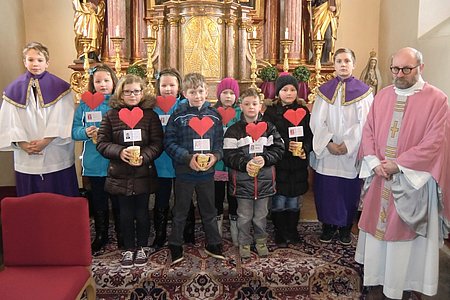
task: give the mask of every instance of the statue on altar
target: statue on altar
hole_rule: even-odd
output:
[[[325,40],[325,43],[323,47],[321,62],[324,63],[332,63],[335,49],[335,44],[337,37],[338,24],[341,5],[341,0],[312,0],[312,21],[313,19],[311,38],[314,40]]]
[[[364,82],[372,88],[373,92],[374,96],[380,88],[381,86],[381,78],[380,71],[378,65],[378,61],[376,56],[376,52],[372,51],[371,50],[370,55],[368,62],[366,66],[363,70],[360,77],[360,80]]]
[[[77,57],[80,59],[84,59],[83,45],[80,41],[81,38],[91,38],[88,54],[88,58],[94,59],[95,61],[99,61],[99,57],[101,53],[104,28],[105,6],[104,0],[93,1],[83,0],[73,0],[74,18],[75,45],[77,52]]]

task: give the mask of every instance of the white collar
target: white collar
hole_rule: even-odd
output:
[[[404,89],[400,89],[394,86],[395,93],[398,95],[403,96],[409,96],[414,94],[422,90],[425,83],[425,82],[421,76],[420,76],[417,82],[412,86],[408,88]]]

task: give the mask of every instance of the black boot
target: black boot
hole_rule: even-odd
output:
[[[285,235],[286,225],[285,227],[286,221],[285,211],[274,211],[272,210],[271,216],[274,227],[275,236],[274,239],[277,246],[283,248],[287,247],[287,241]]]
[[[108,234],[109,216],[108,211],[95,211],[93,212],[94,216],[94,224],[96,235],[94,240],[91,245],[92,254],[93,253],[97,252],[107,244],[108,240]]]
[[[286,234],[288,242],[294,244],[299,242],[300,240],[297,228],[298,223],[299,219],[299,210],[286,210],[285,213],[286,219],[285,217],[286,223]]]
[[[164,246],[166,242],[167,236],[167,228],[168,208],[163,208],[155,207],[154,210],[154,222],[155,234],[155,238],[152,245],[153,248],[158,249]]]
[[[335,225],[325,224],[325,222],[322,226],[322,233],[319,238],[320,241],[324,243],[330,243],[332,240],[337,230],[337,226]]]
[[[184,239],[184,242],[190,244],[195,244],[195,207],[191,201],[191,204],[189,212],[187,217],[183,235]]]

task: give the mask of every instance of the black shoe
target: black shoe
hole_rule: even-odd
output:
[[[171,258],[172,260],[171,265],[174,265],[180,262],[184,259],[183,254],[183,250],[182,246],[178,246],[169,244],[169,249],[171,254]]]
[[[322,234],[320,235],[319,240],[324,243],[330,243],[336,231],[337,227],[333,225],[325,224],[323,224]]]
[[[275,235],[274,240],[277,246],[281,248],[285,248],[289,245],[287,245],[287,241],[285,236],[286,228],[286,219],[285,212],[283,211],[272,211],[271,214],[272,220],[274,227],[274,231]]]
[[[94,223],[95,233],[96,235],[94,240],[91,245],[92,254],[99,251],[107,244],[108,240],[109,215],[108,211],[94,211]]]
[[[350,226],[340,227],[339,230],[339,242],[343,245],[350,245],[352,240],[351,235],[351,224]]]
[[[213,245],[206,245],[205,250],[206,254],[207,254],[212,257],[223,260],[225,260],[225,256],[223,254],[222,248],[222,244],[217,244]]]

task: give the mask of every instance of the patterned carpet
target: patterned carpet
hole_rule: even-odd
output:
[[[354,260],[355,240],[351,246],[344,247],[336,243],[326,244],[319,243],[320,224],[316,222],[301,222],[298,227],[301,234],[301,241],[298,245],[277,249],[273,241],[269,239],[270,256],[261,259],[253,252],[251,259],[243,261],[239,260],[238,251],[229,240],[228,224],[224,223],[224,250],[227,260],[221,261],[207,256],[203,249],[204,241],[201,225],[197,224],[196,231],[197,245],[184,247],[185,260],[174,267],[170,267],[170,254],[167,248],[152,253],[153,249],[149,248],[150,255],[147,267],[134,267],[127,270],[121,269],[119,263],[121,256],[114,244],[109,245],[104,252],[94,257],[93,264],[94,275],[97,285],[97,298],[106,300],[119,299],[276,299],[359,299],[362,293],[361,268]],[[268,222],[268,231],[272,232],[272,224]]]

